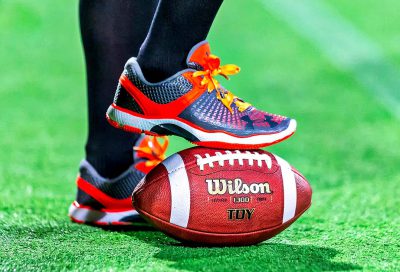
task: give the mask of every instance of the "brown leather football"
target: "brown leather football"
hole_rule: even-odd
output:
[[[183,242],[210,245],[246,245],[258,243],[274,236],[286,228],[310,207],[312,191],[308,182],[300,173],[281,158],[271,153],[262,150],[234,151],[195,147],[178,152],[169,157],[157,166],[142,180],[133,193],[133,203],[138,212],[153,225],[168,235]]]

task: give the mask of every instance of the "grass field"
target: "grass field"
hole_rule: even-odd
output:
[[[396,76],[400,71],[400,2],[393,0],[323,0],[327,9],[336,11],[338,15],[330,17],[313,10],[315,1],[303,0],[306,12],[297,4],[296,14],[311,12],[310,21],[296,20],[296,16],[286,16],[285,5],[271,0],[226,1],[216,21],[209,38],[215,52],[226,63],[237,63],[243,71],[226,84],[232,91],[260,108],[297,118],[299,125],[296,135],[287,141],[268,149],[287,159],[309,179],[314,191],[312,208],[291,227],[273,239],[255,246],[232,248],[191,248],[185,247],[150,227],[140,226],[128,231],[105,230],[71,223],[67,216],[67,209],[75,194],[75,179],[86,136],[86,110],[84,65],[77,23],[77,1],[58,1],[0,0],[0,271],[54,270],[111,271],[129,270],[150,271],[268,271],[313,270],[336,271],[341,270],[400,271],[400,116],[396,116],[400,101],[396,96],[400,91]],[[330,24],[341,35],[331,35],[344,41],[330,40],[331,31],[319,33],[315,26]],[[180,139],[172,138],[170,153],[191,146]],[[374,44],[366,49],[364,42]],[[354,35],[354,29],[362,36]]]

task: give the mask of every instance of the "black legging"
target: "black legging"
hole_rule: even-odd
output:
[[[133,164],[132,148],[138,136],[121,131],[110,126],[105,119],[105,112],[112,101],[118,78],[127,59],[133,56],[137,56],[146,78],[151,81],[159,81],[184,68],[186,56],[193,45],[206,38],[210,27],[223,0],[161,0],[155,14],[158,0],[80,0],[80,21],[82,40],[86,59],[89,126],[86,148],[86,158],[103,177],[115,177]],[[154,16],[154,21],[149,32],[149,28]]]

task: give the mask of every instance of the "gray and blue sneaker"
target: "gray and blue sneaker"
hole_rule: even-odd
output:
[[[134,209],[131,199],[131,195],[136,186],[145,175],[160,162],[165,158],[165,151],[168,145],[168,140],[165,136],[163,144],[159,142],[156,137],[146,136],[142,135],[137,142],[134,148],[134,165],[117,177],[112,179],[107,179],[101,176],[96,170],[88,161],[84,160],[80,163],[79,173],[76,181],[77,187],[77,194],[76,199],[71,205],[69,209],[69,216],[73,222],[97,225],[130,225],[139,218],[138,212]]]

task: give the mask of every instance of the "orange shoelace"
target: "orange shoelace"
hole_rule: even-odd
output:
[[[231,105],[233,103],[237,106],[239,111],[242,112],[251,106],[250,104],[245,102],[236,96],[235,96],[229,91],[221,87],[219,82],[214,78],[219,75],[220,75],[229,80],[228,76],[237,74],[241,70],[238,66],[233,64],[229,64],[221,66],[221,62],[218,56],[213,55],[209,55],[206,60],[206,65],[205,70],[201,71],[197,71],[193,73],[193,77],[202,77],[201,84],[203,86],[207,86],[208,92],[211,93],[215,89],[216,91],[217,99],[221,101],[225,107],[227,107],[232,114],[233,112]]]
[[[148,136],[147,135],[148,139],[143,145],[137,147],[135,145],[134,150],[138,152],[138,157],[143,157],[149,159],[145,162],[145,166],[151,168],[155,167],[157,165],[161,162],[166,158],[166,153],[165,155],[169,142],[169,140],[167,136],[151,136],[153,137]],[[161,143],[160,141],[162,138],[163,142]]]

